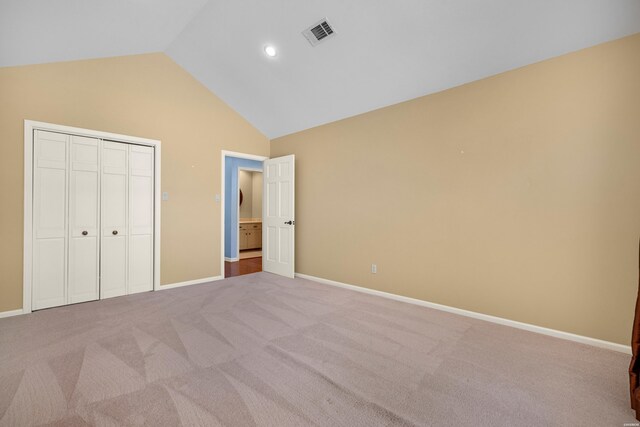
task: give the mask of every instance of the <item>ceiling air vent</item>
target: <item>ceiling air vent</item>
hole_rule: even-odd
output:
[[[325,18],[313,25],[307,29],[302,33],[312,46],[315,46],[321,42],[326,40],[335,34],[334,30]]]

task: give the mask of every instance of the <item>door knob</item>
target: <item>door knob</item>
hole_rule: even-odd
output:
[[[291,225],[295,225],[295,221],[287,221],[283,224]]]
[[[117,229],[116,231],[115,229],[112,233],[113,235],[117,235],[118,233]]]
[[[88,236],[88,232],[86,231],[82,231],[82,235],[86,236],[87,234]]]

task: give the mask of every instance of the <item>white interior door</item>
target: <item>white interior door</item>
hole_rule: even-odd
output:
[[[99,174],[100,152],[98,139],[75,136],[70,136],[69,200],[69,232],[68,303],[76,303],[99,299],[99,191],[100,187]]]
[[[69,137],[64,134],[35,130],[33,166],[33,234],[32,305],[33,309],[40,309],[67,304],[67,229],[68,225],[67,206],[68,155]]]
[[[128,293],[135,293],[153,290],[153,286],[154,208],[154,147],[129,145],[129,216],[128,273]]]
[[[269,272],[293,278],[295,271],[294,261],[295,249],[295,217],[294,210],[295,180],[295,155],[290,155],[264,161],[263,189],[263,270]]]
[[[128,175],[129,151],[128,144],[108,141],[103,141],[102,154],[102,181],[101,260],[100,287],[101,299],[123,295],[127,294],[128,262]]]

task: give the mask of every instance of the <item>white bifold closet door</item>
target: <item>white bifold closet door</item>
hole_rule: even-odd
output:
[[[33,310],[153,290],[154,252],[154,147],[143,146],[37,130],[34,137],[33,178],[33,257],[32,306]]]
[[[67,304],[67,264],[68,240],[67,235],[68,175],[68,146],[69,136],[50,132],[36,131],[36,137],[34,141],[33,176],[33,274],[32,304],[33,309],[40,309]]]
[[[102,227],[101,240],[102,244],[101,255],[101,298],[108,298],[127,294],[127,284],[128,202],[128,173],[129,153],[128,144],[104,141],[102,148]]]
[[[99,192],[100,188],[99,173],[100,155],[99,140],[85,137],[70,136],[69,201],[69,273],[68,284],[69,296],[68,303],[76,303],[99,299]]]
[[[103,158],[102,175],[102,216],[101,297],[106,298],[140,292],[153,290],[153,241],[154,219],[153,215],[154,199],[154,152],[152,147],[140,146],[108,141],[104,141],[102,154]]]
[[[154,148],[146,146],[129,145],[129,215],[128,270],[128,294],[153,290],[153,271],[154,265],[153,261],[154,245]]]
[[[34,146],[34,208],[33,225],[34,230],[33,263],[33,308],[38,309],[98,299],[99,251],[98,245],[99,199],[99,140],[37,130]]]

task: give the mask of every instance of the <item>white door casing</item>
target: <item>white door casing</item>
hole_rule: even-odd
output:
[[[69,246],[68,279],[69,304],[99,299],[99,262],[100,178],[99,168],[100,162],[100,143],[99,139],[76,136],[70,136],[69,189]]]
[[[295,273],[295,155],[290,155],[277,158],[265,160],[263,166],[263,270],[269,272],[293,278]]]

